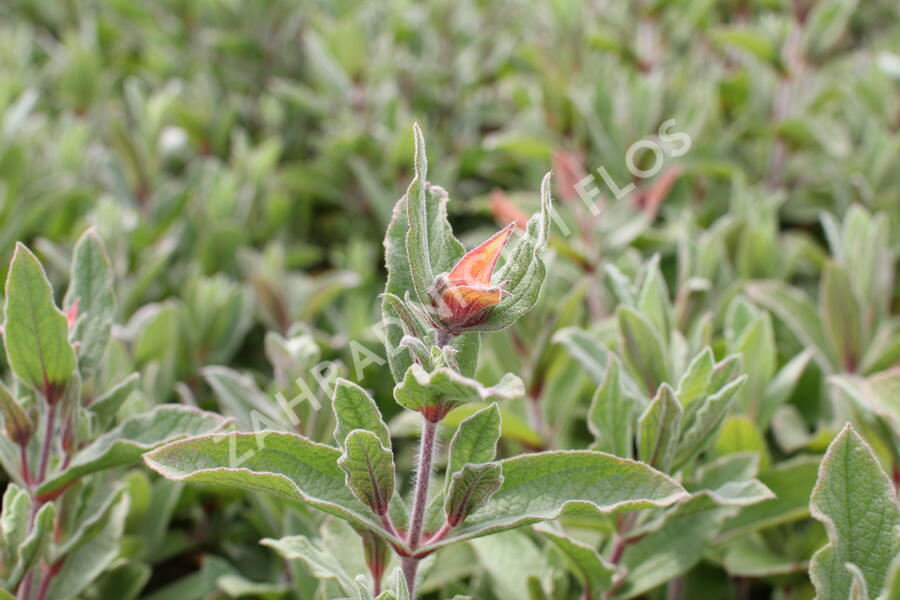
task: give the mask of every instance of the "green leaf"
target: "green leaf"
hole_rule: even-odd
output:
[[[25,575],[37,562],[44,547],[49,545],[56,513],[55,507],[52,503],[43,505],[34,518],[34,526],[31,525],[31,514],[33,503],[29,493],[15,484],[9,484],[4,494],[0,519],[0,552],[6,562],[0,566],[0,581],[13,590]]]
[[[633,375],[642,385],[647,396],[653,396],[662,383],[669,380],[669,360],[664,350],[664,344],[660,337],[654,330],[650,322],[641,314],[626,306],[621,306],[618,311],[618,323],[622,354]]]
[[[850,594],[853,578],[845,566],[850,563],[858,567],[867,585],[870,600],[877,597],[885,584],[891,563],[900,552],[900,507],[894,487],[879,465],[870,448],[849,423],[830,445],[820,467],[818,479],[810,501],[810,509],[813,516],[824,524],[828,533],[829,543],[813,556],[810,566],[810,576],[821,600],[844,600]]]
[[[785,556],[769,547],[761,535],[751,535],[743,538],[727,546],[722,564],[730,576],[737,577],[769,577],[806,571],[807,566],[805,561],[795,559]]]
[[[776,352],[775,337],[770,315],[750,304],[740,296],[730,304],[726,322],[726,337],[728,345],[728,352],[742,357],[742,366],[749,379],[740,395],[743,411],[755,417],[760,413],[759,404],[764,398],[765,387],[770,381],[776,368]]]
[[[448,368],[439,368],[429,373],[417,364],[413,364],[408,370],[402,382],[398,383],[394,389],[394,397],[399,404],[407,409],[435,415],[438,421],[453,407],[470,402],[497,399],[514,399],[524,395],[524,385],[519,377],[511,374],[505,374],[495,386],[486,387],[476,380],[467,378]]]
[[[632,454],[634,400],[623,392],[620,380],[620,368],[618,359],[611,357],[602,384],[594,394],[588,414],[587,425],[597,441],[597,449],[629,459]]]
[[[140,374],[136,372],[126,377],[93,401],[89,406],[89,410],[98,416],[102,424],[107,424],[113,422],[119,410],[123,404],[138,387],[140,380]]]
[[[482,508],[474,513],[446,539],[431,547],[439,547],[459,541],[557,518],[570,506],[577,505],[605,513],[643,508],[667,506],[686,497],[686,493],[679,484],[667,476],[641,463],[591,451],[557,451],[523,455],[500,461],[504,481],[500,488]]]
[[[709,389],[715,363],[712,350],[708,346],[697,354],[688,366],[678,383],[676,395],[684,408],[688,409],[693,401],[706,395]]]
[[[415,149],[414,166],[415,176],[408,189],[406,196],[407,200],[406,207],[409,226],[406,236],[406,250],[412,287],[420,303],[427,306],[430,302],[428,292],[435,279],[435,272],[432,268],[430,245],[436,245],[430,239],[431,222],[426,199],[427,158],[424,139],[417,122],[414,126]]]
[[[764,395],[764,399],[760,406],[758,422],[764,429],[770,422],[777,409],[789,399],[810,361],[812,354],[807,349],[795,356],[777,372],[774,378],[767,384]]]
[[[374,433],[385,448],[390,449],[391,445],[390,433],[373,398],[361,387],[342,378],[338,378],[335,385],[332,405],[336,420],[335,439],[339,445],[343,446],[345,439],[350,432],[357,429],[365,430]]]
[[[604,559],[595,549],[545,525],[534,526],[534,530],[552,542],[562,555],[569,568],[581,582],[583,587],[590,593],[584,597],[600,598],[602,592],[610,588],[616,571],[616,567]]]
[[[774,43],[760,32],[744,27],[720,27],[712,32],[714,40],[722,45],[738,48],[750,54],[759,60],[776,68],[780,63],[778,51]]]
[[[378,596],[377,600],[410,600],[410,595],[405,576],[399,568],[395,568],[388,577],[385,586],[385,590]]]
[[[395,489],[395,468],[392,452],[382,445],[378,437],[372,432],[360,429],[355,429],[347,435],[344,444],[344,453],[338,460],[338,465],[346,474],[346,483],[360,501],[367,505],[378,515],[386,514]]]
[[[212,434],[174,442],[161,447],[145,455],[145,462],[153,469],[169,479],[266,492],[288,499],[309,504],[325,512],[346,520],[356,527],[367,528],[389,538],[375,519],[368,507],[360,502],[346,485],[346,474],[337,464],[342,452],[333,447],[317,443],[295,434],[280,432]]]
[[[476,553],[473,561],[481,565],[490,586],[488,590],[477,596],[503,599],[524,599],[529,597],[530,578],[546,571],[546,558],[531,538],[522,531],[510,531],[497,535],[493,535],[474,540],[470,545]]]
[[[730,416],[724,423],[714,444],[715,454],[721,456],[741,452],[757,452],[760,457],[760,466],[764,471],[768,466],[770,460],[766,442],[752,420],[744,416]]]
[[[496,447],[501,435],[501,418],[499,406],[494,402],[488,406],[475,412],[460,423],[450,443],[447,471],[448,475],[445,487],[449,488],[452,474],[459,472],[467,464],[481,464],[495,460]]]
[[[354,592],[357,588],[355,583],[332,552],[319,546],[303,535],[284,537],[279,539],[265,538],[260,541],[261,544],[272,548],[286,560],[299,560],[303,562],[314,576],[319,579],[335,579],[346,595]]]
[[[477,330],[492,331],[500,330],[509,326],[533,308],[540,296],[546,274],[546,268],[542,256],[549,238],[552,203],[550,188],[551,173],[547,173],[542,180],[541,189],[541,210],[530,218],[527,224],[525,235],[520,238],[510,253],[508,260],[496,271],[495,280],[509,282],[503,287],[509,294],[497,306],[493,307],[484,322],[477,326]]]
[[[748,377],[742,376],[726,385],[717,392],[690,406],[682,422],[680,438],[678,442],[674,460],[674,469],[678,470],[702,452],[713,439],[725,420],[734,397],[746,382]]]
[[[291,417],[295,416],[290,410],[284,411],[266,394],[261,391],[256,383],[251,377],[224,366],[213,365],[201,369],[202,375],[214,392],[219,403],[221,412],[234,416],[237,421],[237,429],[245,431],[254,431],[266,427],[281,430],[292,430]],[[290,411],[291,415],[284,414]]]
[[[678,439],[678,434],[683,412],[680,404],[668,384],[663,384],[638,421],[638,451],[640,459],[651,466],[666,471],[670,466]]]
[[[863,351],[864,337],[861,305],[854,293],[852,283],[843,269],[833,262],[827,262],[823,271],[820,289],[820,310],[824,321],[824,325],[835,353],[847,371],[854,371],[862,356]]]
[[[724,543],[766,528],[803,519],[809,516],[809,497],[816,480],[819,458],[814,456],[802,456],[795,459],[781,462],[759,475],[759,480],[775,494],[775,498],[744,508],[736,515],[726,521],[716,539],[716,543]]]
[[[146,452],[161,445],[184,437],[216,431],[225,426],[228,420],[216,414],[181,405],[161,405],[146,413],[130,418],[97,439],[74,455],[66,468],[50,476],[37,490],[38,497],[49,497],[83,476],[97,471],[134,463]]]
[[[8,438],[20,446],[25,447],[30,439],[33,431],[33,425],[29,416],[13,397],[7,387],[0,382],[0,411]]]
[[[54,304],[52,287],[39,261],[23,244],[18,243],[14,253],[6,283],[6,297],[4,331],[3,337],[8,360],[13,371],[19,378],[37,390],[44,390],[50,386],[61,390],[75,370],[76,364],[75,352],[68,340],[67,318]]]
[[[76,547],[71,550],[51,585],[49,597],[61,600],[80,597],[81,592],[112,564],[121,552],[121,541],[129,506],[127,494],[123,494],[120,500],[108,510],[102,522],[102,526],[93,530],[90,535],[82,539]]]
[[[585,370],[594,382],[601,384],[606,380],[606,373],[612,353],[603,343],[590,333],[578,327],[566,327],[556,332],[553,337],[554,342],[561,343]]]
[[[77,302],[77,318],[71,333],[71,340],[80,344],[78,362],[83,377],[88,378],[101,363],[109,341],[115,312],[115,298],[113,290],[113,271],[102,241],[93,229],[89,229],[81,237],[75,247],[71,268],[70,284],[62,305],[68,310]]]
[[[542,439],[517,413],[509,407],[501,407],[501,438],[509,440],[513,440],[530,447],[535,448],[542,447]],[[458,426],[463,420],[478,411],[489,406],[484,403],[476,402],[460,406],[450,411],[442,423],[443,426],[450,428]]]
[[[882,595],[877,600],[891,600],[900,597],[900,554],[897,555],[892,563],[887,577]]]
[[[449,524],[454,527],[458,526],[474,511],[483,506],[502,484],[503,478],[500,465],[496,463],[486,463],[484,464],[466,464],[459,472],[453,473],[445,501],[445,513]]]
[[[673,311],[667,286],[659,267],[659,255],[655,254],[647,264],[636,305],[637,310],[646,317],[663,340],[668,341],[673,327]]]
[[[715,532],[722,519],[734,512],[736,508],[719,506],[709,494],[699,494],[671,509],[659,528],[646,534],[626,549],[620,564],[627,568],[627,576],[616,597],[631,598],[638,596],[687,571],[698,562],[707,548],[709,539]]]
[[[804,52],[813,57],[822,57],[835,47],[847,30],[850,19],[858,5],[858,0],[824,0],[813,5],[807,18],[803,39]]]
[[[784,322],[801,343],[809,348],[822,369],[828,373],[836,371],[838,362],[825,336],[824,327],[815,306],[804,293],[777,281],[757,281],[747,284],[746,291],[754,302],[770,310]]]

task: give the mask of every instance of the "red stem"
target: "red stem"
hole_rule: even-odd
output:
[[[42,444],[37,482],[39,484],[45,480],[50,455],[52,450],[53,432],[55,424],[56,414],[56,402],[49,403],[46,419],[45,436]]]
[[[33,485],[30,472],[30,468],[27,454],[26,449],[24,445],[20,445],[20,454],[22,473],[23,480],[27,488],[30,490],[32,489]]]
[[[436,436],[437,423],[424,419],[420,451],[419,456],[413,507],[410,517],[408,532],[407,543],[411,551],[415,551],[420,544],[424,522],[424,515],[428,498],[428,491],[431,475]],[[404,557],[401,562],[403,571],[406,578],[411,598],[415,598],[415,580],[419,559],[412,557]]]

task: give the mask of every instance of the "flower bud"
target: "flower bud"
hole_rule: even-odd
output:
[[[435,311],[436,324],[450,333],[458,334],[483,322],[492,308],[501,302],[503,295],[508,293],[503,288],[504,282],[492,286],[491,279],[495,265],[516,224],[512,223],[477,247],[465,254],[448,274],[438,275],[428,293]]]

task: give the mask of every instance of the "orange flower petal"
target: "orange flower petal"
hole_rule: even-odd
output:
[[[463,286],[453,286],[445,290],[441,296],[446,314],[439,315],[444,319],[457,324],[463,324],[471,317],[488,308],[497,305],[501,300],[503,292],[499,287]]]
[[[490,281],[495,265],[516,224],[512,223],[483,243],[465,254],[454,267],[448,275],[448,280],[451,285],[470,285],[475,284],[490,285]]]

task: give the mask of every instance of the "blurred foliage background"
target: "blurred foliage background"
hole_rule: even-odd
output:
[[[759,389],[803,349],[816,356],[815,337],[798,336],[791,307],[776,301],[785,290],[818,298],[822,270],[837,263],[865,309],[869,359],[821,350],[781,404],[784,427],[771,429],[772,411],[743,401],[767,461],[788,458],[801,449],[821,452],[835,431],[831,376],[851,395],[858,378],[886,371],[900,360],[896,263],[900,238],[900,5],[893,0],[799,0],[491,1],[195,0],[3,0],[0,11],[0,264],[6,265],[17,239],[38,251],[54,284],[65,282],[71,248],[82,231],[94,226],[107,245],[117,276],[118,318],[104,376],[107,384],[136,369],[143,374],[135,406],[175,400],[240,416],[247,395],[280,392],[290,397],[320,359],[335,360],[336,371],[374,390],[387,414],[398,412],[390,398],[391,379],[377,361],[357,371],[353,360],[383,352],[376,327],[384,274],[381,244],[391,209],[412,178],[412,122],[419,121],[428,141],[430,180],[451,192],[450,219],[469,246],[537,205],[540,177],[553,168],[558,214],[548,283],[539,309],[510,331],[487,338],[481,373],[519,372],[531,387],[530,398],[506,409],[504,438],[517,448],[584,447],[590,442],[584,418],[594,385],[553,333],[576,325],[603,341],[625,282],[652,256],[671,291],[678,330],[710,342],[717,354],[748,349]],[[157,522],[169,537],[141,557],[154,568],[144,592],[167,598],[200,598],[222,592],[222,576],[269,582],[271,598],[289,593],[276,585],[283,568],[257,539],[310,529],[267,499],[185,488]],[[690,148],[682,155],[637,152],[635,162],[653,175],[636,178],[625,165],[630,146],[645,138],[666,149],[659,127],[674,118],[670,130],[690,136]],[[765,315],[767,346],[754,346],[725,329],[739,299],[748,319]],[[899,469],[891,429],[870,423],[868,438],[888,469]],[[594,173],[596,215],[580,200],[576,182]],[[502,576],[488,572],[484,593],[504,597]],[[633,182],[635,191],[618,198],[596,170],[602,167],[619,189]],[[151,477],[138,470],[130,474],[135,490],[151,489]],[[167,497],[157,488],[130,523]],[[331,428],[321,421],[303,432],[325,440]],[[474,576],[459,559],[459,577]],[[410,430],[394,422],[399,437]]]

